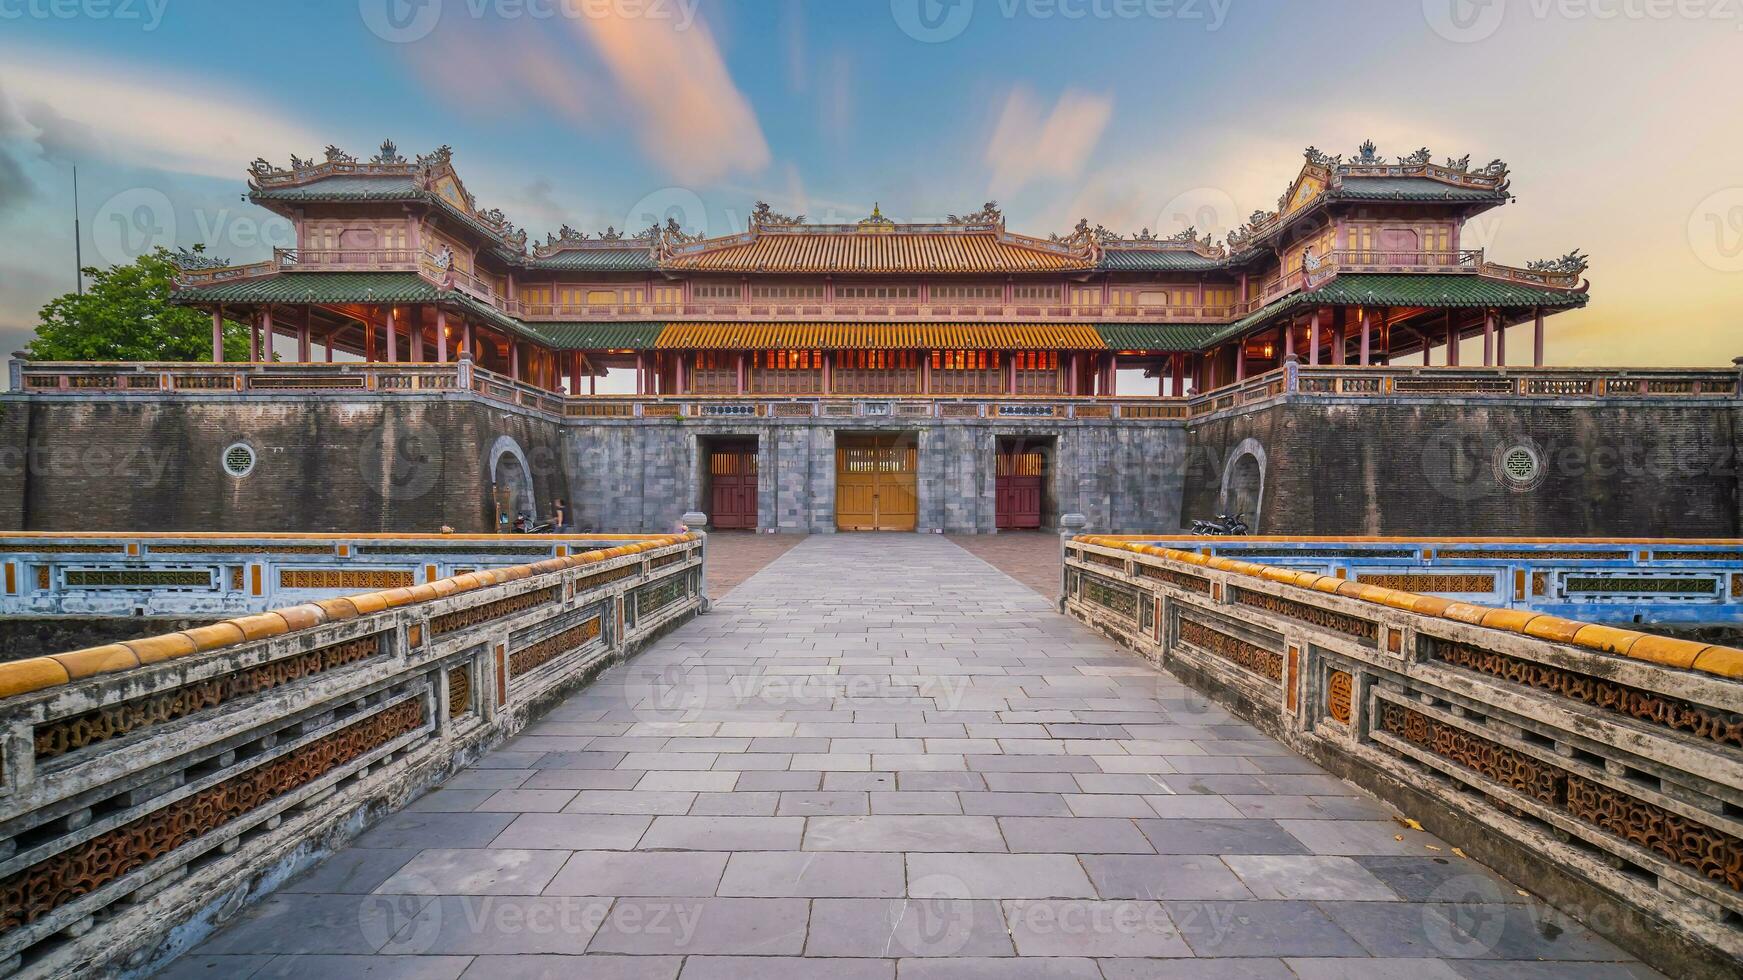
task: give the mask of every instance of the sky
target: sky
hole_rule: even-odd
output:
[[[240,263],[292,244],[287,224],[245,201],[248,162],[318,156],[329,142],[365,160],[388,137],[408,156],[447,144],[470,191],[540,239],[566,222],[588,232],[677,219],[689,232],[739,232],[756,200],[819,221],[856,221],[877,206],[896,220],[935,220],[998,200],[1015,232],[1066,232],[1081,216],[1119,231],[1173,233],[1191,225],[1220,239],[1255,209],[1274,207],[1310,145],[1348,156],[1366,138],[1394,157],[1427,145],[1436,155],[1508,162],[1518,200],[1467,225],[1464,244],[1511,265],[1582,249],[1591,256],[1589,308],[1551,318],[1551,365],[1718,366],[1743,353],[1743,92],[1733,69],[1743,54],[1743,4],[1727,0],[947,0],[301,0],[0,0],[0,352],[26,343],[43,302],[74,287],[74,214],[86,265],[122,263],[154,245],[194,246]]]

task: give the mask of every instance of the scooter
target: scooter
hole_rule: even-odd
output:
[[[1250,529],[1244,518],[1244,514],[1228,515],[1223,513],[1212,520],[1197,519],[1193,522],[1191,534],[1202,536],[1243,536],[1250,534]]]

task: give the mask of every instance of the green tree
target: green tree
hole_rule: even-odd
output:
[[[88,281],[84,294],[68,293],[48,302],[41,310],[36,336],[25,350],[32,360],[65,361],[211,361],[211,319],[209,313],[170,303],[173,282],[178,271],[177,255],[160,246],[127,265],[83,269]],[[224,330],[224,356],[226,361],[246,361],[249,350],[249,327],[226,319]],[[196,246],[193,253],[203,253],[203,247]]]

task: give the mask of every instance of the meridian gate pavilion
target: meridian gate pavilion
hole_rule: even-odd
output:
[[[819,225],[757,205],[743,234],[695,238],[672,221],[637,233],[563,230],[540,245],[466,190],[447,147],[409,161],[389,142],[367,162],[329,146],[324,159],[252,164],[249,199],[291,220],[299,246],[248,266],[190,262],[174,300],[253,327],[253,362],[269,360],[272,341],[294,338],[294,363],[108,375],[23,364],[27,391],[100,388],[311,395],[464,389],[562,423],[559,475],[527,471],[528,436],[512,433],[470,479],[479,500],[511,493],[510,510],[545,513],[553,496],[574,500],[579,524],[602,530],[659,529],[684,510],[704,510],[717,528],[981,531],[1054,526],[1059,513],[1086,512],[1097,526],[1171,531],[1202,511],[1239,505],[1257,517],[1265,480],[1262,453],[1219,478],[1202,506],[1170,460],[1184,457],[1183,422],[1285,393],[1389,395],[1400,392],[1567,394],[1603,388],[1594,378],[1522,380],[1480,372],[1429,384],[1378,371],[1407,354],[1459,367],[1461,342],[1480,337],[1482,367],[1504,367],[1514,326],[1514,364],[1543,365],[1546,316],[1587,302],[1583,255],[1511,268],[1462,242],[1466,221],[1512,200],[1507,165],[1433,160],[1427,149],[1393,159],[1367,143],[1350,159],[1310,149],[1275,211],[1259,211],[1220,244],[1190,228],[1177,236],[1121,235],[1082,220],[1070,234],[1034,237],[1009,231],[996,204],[933,224],[898,224],[877,211],[855,224]],[[305,521],[297,526],[488,528],[501,510],[470,504],[415,521],[392,510]],[[598,379],[611,369],[634,371],[635,395],[598,394]],[[1142,369],[1141,394],[1115,384],[1121,369]]]

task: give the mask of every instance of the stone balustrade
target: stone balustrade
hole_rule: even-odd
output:
[[[1207,691],[1314,761],[1381,796],[1433,832],[1676,976],[1730,976],[1743,955],[1743,683],[1743,650],[1593,625],[1526,610],[1493,608],[1384,588],[1334,576],[1086,535],[1066,541],[1063,606],[1071,615]]]
[[[1743,627],[1743,541],[1732,539],[1381,537],[1283,536],[1119,536],[1117,540],[1280,566],[1349,581],[1487,606],[1535,611],[1592,623],[1715,626]]]
[[[0,532],[0,618],[72,617],[80,619],[119,617],[215,619],[261,612],[365,591],[409,587],[479,570],[519,565],[646,541],[646,534],[353,534],[307,533],[253,534],[221,533],[67,533]]]
[[[523,726],[545,705],[704,608],[704,539],[699,533],[643,539],[521,566],[474,572],[420,585],[315,602],[146,639],[0,665],[0,972],[50,977],[126,974],[172,957],[246,902],[317,860]]]

